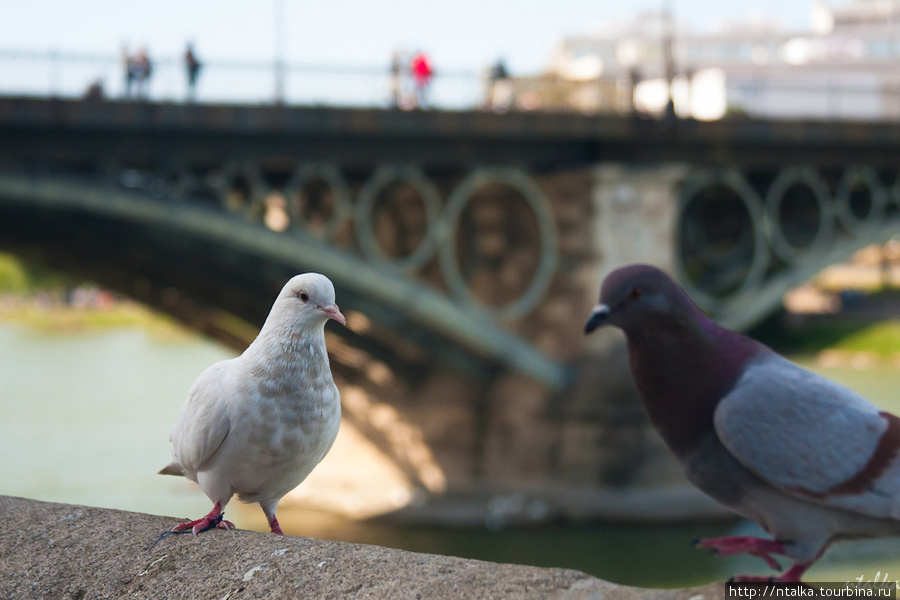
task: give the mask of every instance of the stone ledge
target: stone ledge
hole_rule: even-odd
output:
[[[0,496],[0,597],[19,600],[44,599],[84,600],[114,598],[243,600],[260,598],[467,599],[642,600],[717,600],[725,597],[722,584],[683,590],[651,590],[615,585],[573,570],[537,568],[402,551],[380,547],[236,530],[214,530],[195,537],[190,535],[169,536],[149,548],[158,535],[179,521],[172,518],[90,507],[51,503]]]

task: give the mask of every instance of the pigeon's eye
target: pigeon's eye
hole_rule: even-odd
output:
[[[642,291],[639,287],[635,286],[630,290],[629,294],[629,298],[633,300],[635,300],[641,297],[642,293]]]
[[[305,303],[309,301],[309,296],[306,292],[302,291],[298,293],[298,297],[301,301]]]

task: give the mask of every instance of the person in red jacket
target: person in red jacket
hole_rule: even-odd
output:
[[[424,52],[419,52],[413,58],[411,64],[411,70],[415,85],[416,90],[417,104],[418,108],[427,108],[427,92],[431,79],[434,75],[429,57]]]

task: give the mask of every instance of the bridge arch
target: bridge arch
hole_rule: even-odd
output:
[[[369,303],[402,310],[409,320],[406,324],[425,336],[437,334],[475,356],[527,373],[554,389],[559,389],[568,377],[563,366],[503,329],[486,313],[456,302],[416,281],[390,272],[370,269],[358,258],[343,251],[332,249],[305,233],[282,233],[268,230],[255,220],[247,220],[246,205],[236,205],[234,212],[221,212],[184,202],[156,201],[135,193],[65,178],[35,178],[0,174],[0,197],[10,204],[38,206],[52,210],[84,210],[124,222],[151,225],[165,231],[180,231],[211,243],[223,242],[298,268],[326,272],[344,292]],[[374,308],[374,313],[382,313],[384,309]],[[414,337],[418,337],[414,330],[407,330]]]
[[[456,445],[434,458],[434,433],[426,437],[419,429],[437,426],[408,416],[389,403],[396,398],[414,399],[419,386],[440,397],[442,390],[461,390],[473,412],[483,403],[498,375],[528,381],[549,396],[563,390],[571,378],[571,367],[554,358],[519,332],[500,323],[498,318],[394,269],[372,268],[366,257],[332,245],[301,226],[277,232],[267,228],[260,210],[252,211],[249,193],[241,201],[227,204],[171,193],[158,198],[145,192],[155,175],[137,171],[129,188],[120,181],[121,170],[110,181],[48,173],[38,176],[0,171],[0,239],[5,247],[24,256],[33,256],[136,298],[239,350],[257,333],[223,312],[242,316],[248,323],[261,322],[269,305],[259,303],[262,296],[268,303],[289,275],[309,269],[327,273],[335,284],[350,327],[329,329],[329,349],[334,351],[332,365],[355,404],[346,411],[348,422],[397,466],[418,488],[435,491],[443,488],[441,469],[460,463],[452,457],[461,450]],[[199,174],[188,168],[193,187],[220,190],[228,180],[218,169]],[[252,165],[231,170],[250,181],[260,170]],[[396,414],[390,424],[367,421],[367,415]],[[469,445],[475,429],[466,429],[456,444]],[[273,187],[258,181],[253,186],[258,194],[270,194]],[[448,385],[447,372],[458,374]]]
[[[655,455],[646,425],[637,415],[616,331],[584,338],[583,319],[596,299],[602,274],[626,262],[658,262],[707,295],[704,307],[725,325],[744,330],[778,305],[785,290],[865,244],[897,234],[897,153],[900,124],[771,123],[738,118],[706,123],[543,113],[492,114],[431,111],[370,111],[108,102],[94,104],[53,100],[0,98],[0,246],[45,259],[145,301],[237,346],[256,331],[235,331],[216,306],[258,323],[286,277],[301,270],[325,271],[336,283],[351,329],[328,329],[338,375],[353,384],[346,413],[374,425],[364,433],[428,490],[440,483],[420,459],[430,451],[446,475],[448,491],[534,489],[552,481],[556,497],[613,481],[627,484],[645,457]],[[516,294],[493,303],[450,290],[440,256],[457,236],[447,225],[465,219],[486,189],[503,189],[531,229],[529,253],[540,247],[544,269]],[[414,166],[439,191],[434,247],[424,263],[394,269],[364,254],[355,230],[360,191],[382,165]],[[881,219],[852,236],[838,216],[834,196],[848,164],[874,169],[881,189],[894,193]],[[705,235],[693,249],[699,256],[720,242],[719,271],[708,276],[677,256],[681,223]],[[343,199],[322,203],[312,224],[293,202],[303,189]],[[265,214],[277,194],[289,219],[284,232],[265,228]],[[715,230],[703,210],[717,211],[716,198],[736,213],[729,230]],[[855,217],[870,217],[874,188],[856,182]],[[375,430],[387,413],[416,427]],[[221,206],[227,185],[238,195],[237,212]],[[393,408],[370,407],[360,400],[366,394]],[[400,441],[417,436],[417,444],[392,452]],[[496,244],[493,230],[474,243]],[[591,504],[603,504],[603,489]]]

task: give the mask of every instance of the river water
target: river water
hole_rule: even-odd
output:
[[[177,415],[188,387],[199,373],[211,363],[233,355],[213,342],[194,338],[158,340],[138,328],[74,334],[50,334],[10,325],[0,325],[0,494],[195,518],[210,510],[203,492],[178,478],[154,475],[169,459],[168,430]],[[698,537],[756,533],[755,525],[743,522],[692,524],[676,526],[639,526],[615,523],[506,529],[495,533],[482,528],[452,529],[395,526],[374,522],[351,522],[331,515],[283,507],[278,518],[287,533],[514,563],[575,568],[618,583],[663,587],[701,584],[724,579],[737,572],[771,574],[760,560],[746,557],[718,558],[690,547],[690,541]],[[807,576],[809,581],[900,580],[900,538],[838,544]],[[816,370],[847,385],[883,407],[900,413],[900,369],[885,367],[864,369],[812,367]],[[241,527],[265,530],[265,522],[258,507],[229,507],[229,517]]]

